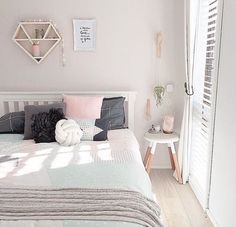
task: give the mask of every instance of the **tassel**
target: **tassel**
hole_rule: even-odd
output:
[[[150,99],[147,99],[146,106],[146,120],[150,121],[151,119],[151,103]]]

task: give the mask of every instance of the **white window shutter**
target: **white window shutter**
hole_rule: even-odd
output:
[[[217,34],[218,4],[218,0],[199,0],[199,14],[197,25],[197,30],[195,48],[193,68],[193,85],[195,93],[193,99],[193,115],[192,130],[191,153],[191,161],[189,182],[204,209],[207,207],[209,183],[209,173],[210,169],[212,146],[212,136],[213,120],[215,96],[215,84],[217,80],[216,67],[217,50],[216,45],[218,32]]]

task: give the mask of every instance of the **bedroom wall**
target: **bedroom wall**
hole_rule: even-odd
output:
[[[183,0],[99,0],[75,0],[63,1],[53,0],[49,1],[45,0],[23,0],[19,1],[9,0],[0,0],[0,26],[1,30],[0,43],[1,47],[0,56],[0,76],[1,80],[0,90],[25,91],[86,90],[134,90],[138,92],[136,110],[136,126],[135,133],[141,145],[141,149],[144,156],[144,147],[143,134],[150,126],[152,122],[156,122],[167,111],[165,107],[155,108],[152,92],[158,74],[161,83],[174,82],[174,92],[172,96],[172,104],[175,110],[177,131],[179,131],[181,121],[183,105],[184,61],[184,40],[183,27],[184,13]],[[61,49],[58,47],[38,66],[14,44],[11,39],[18,22],[23,19],[33,19],[48,18],[53,20],[64,37],[65,45],[66,67],[61,67]],[[79,53],[73,51],[72,19],[78,17],[91,17],[97,19],[97,47],[95,52],[87,52]],[[156,61],[155,54],[154,34],[162,30],[164,38],[162,58]],[[166,148],[161,147],[154,164],[157,167],[169,167],[169,160]],[[147,98],[152,98],[152,121],[145,121],[145,104]]]
[[[236,33],[235,29],[232,29],[232,21],[235,21],[236,17],[236,4],[235,0],[224,1],[223,24],[220,60],[217,98],[215,130],[214,135],[213,160],[212,175],[209,210],[211,216],[214,220],[215,226],[224,227],[228,226],[231,227],[236,226],[235,206],[236,202],[236,169],[235,165],[236,161],[235,144],[235,133],[236,123],[235,119],[236,111],[235,100],[231,98],[234,96],[235,92],[236,76],[235,78],[236,70],[235,66],[236,50],[236,46],[234,45],[236,37]]]

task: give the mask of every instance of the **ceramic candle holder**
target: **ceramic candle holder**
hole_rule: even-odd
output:
[[[161,131],[161,127],[160,124],[155,124],[153,125],[154,127],[156,132],[160,132]]]
[[[173,133],[174,129],[174,116],[172,115],[166,115],[165,117],[164,115],[163,124],[163,132],[167,134],[169,134]]]

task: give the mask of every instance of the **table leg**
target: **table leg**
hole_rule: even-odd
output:
[[[153,160],[156,148],[156,144],[157,143],[153,142],[150,147],[151,147],[150,152],[148,156],[147,162],[145,166],[145,168],[148,174],[149,174],[151,169],[151,165]]]
[[[148,159],[149,156],[151,151],[151,146],[149,145],[146,152],[145,157],[143,162],[145,167],[146,167],[146,166]]]
[[[175,170],[175,166],[174,162],[171,148],[169,144],[168,143],[168,148],[170,160],[171,164],[172,170]]]
[[[179,183],[182,183],[182,179],[179,165],[175,149],[173,142],[172,144],[171,142],[170,146],[172,153],[174,163],[176,172],[178,179]]]

